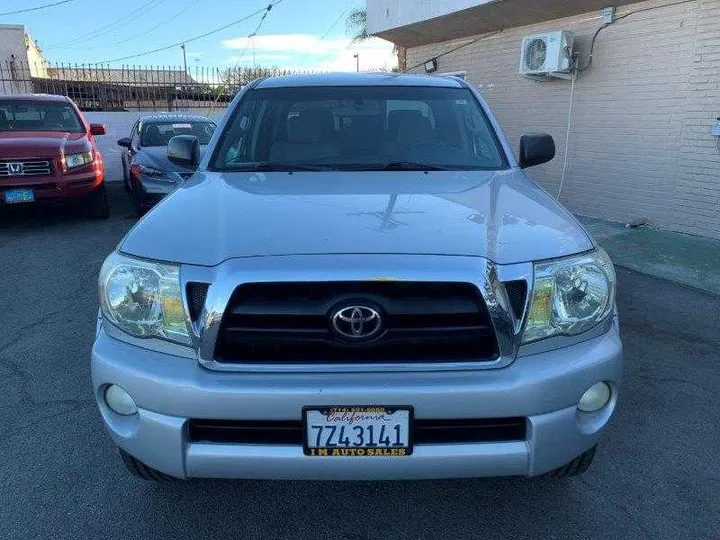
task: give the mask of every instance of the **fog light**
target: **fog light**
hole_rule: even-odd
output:
[[[118,414],[127,416],[137,413],[137,407],[131,396],[122,388],[116,385],[110,385],[105,392],[105,400],[110,409]]]
[[[578,404],[578,409],[584,412],[593,412],[599,410],[607,404],[611,395],[611,391],[609,385],[604,382],[599,382],[589,388],[582,396]]]

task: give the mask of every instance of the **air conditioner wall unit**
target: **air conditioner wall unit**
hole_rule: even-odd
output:
[[[551,76],[555,74],[568,74],[572,66],[573,43],[574,37],[571,32],[561,31],[554,31],[524,37],[522,41],[520,68],[520,75]]]

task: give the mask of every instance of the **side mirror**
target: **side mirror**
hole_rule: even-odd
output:
[[[92,135],[104,135],[108,132],[107,131],[105,124],[90,124],[90,131]]]
[[[171,161],[189,168],[195,168],[199,164],[200,158],[200,147],[198,138],[191,135],[180,135],[172,137],[168,143],[167,150],[167,158]]]
[[[130,149],[131,144],[131,139],[127,137],[118,140],[117,143],[119,146]]]
[[[520,168],[527,168],[551,161],[555,155],[555,146],[554,141],[551,135],[543,133],[522,134],[520,141],[519,162]]]

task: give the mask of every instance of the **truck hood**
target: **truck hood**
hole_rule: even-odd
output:
[[[480,256],[503,264],[551,258],[586,251],[594,245],[584,230],[566,210],[517,170],[502,171],[424,172],[364,172],[224,173],[201,171],[157,206],[131,230],[121,243],[120,250],[128,255],[187,264],[213,266],[231,258],[286,255],[353,254],[412,254]]]
[[[92,147],[85,133],[50,132],[39,131],[25,132],[6,131],[8,132],[0,132],[0,155],[4,158],[17,158],[40,157],[53,158],[69,154],[89,151]]]

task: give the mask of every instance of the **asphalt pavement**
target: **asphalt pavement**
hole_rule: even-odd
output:
[[[620,268],[618,299],[627,365],[626,380],[618,412],[589,471],[583,477],[557,480],[516,478],[409,482],[186,481],[168,484],[147,483],[128,475],[102,426],[91,396],[89,360],[97,307],[96,278],[103,259],[135,221],[128,201],[118,186],[113,186],[110,221],[91,221],[69,210],[0,213],[0,539],[284,539],[409,540],[421,539],[720,538],[720,298]]]

